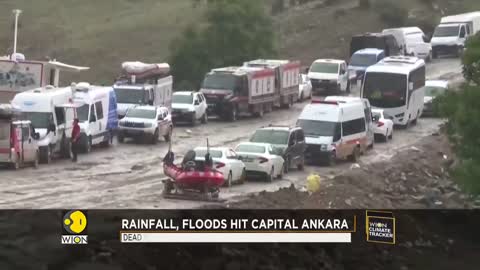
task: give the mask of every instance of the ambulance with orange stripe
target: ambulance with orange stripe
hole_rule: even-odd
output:
[[[353,162],[357,162],[361,154],[365,153],[368,146],[368,141],[367,120],[365,116],[364,105],[360,102],[321,101],[313,100],[312,103],[307,105],[300,115],[297,121],[297,125],[303,129],[307,143],[306,158],[316,162],[324,162],[331,166],[339,159],[348,159]]]

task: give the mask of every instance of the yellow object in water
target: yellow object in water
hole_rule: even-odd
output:
[[[317,192],[320,188],[321,177],[319,175],[315,174],[312,174],[307,177],[307,183],[306,187],[308,191],[308,192],[312,193]]]

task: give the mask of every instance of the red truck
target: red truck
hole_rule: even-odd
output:
[[[275,82],[276,78],[274,69],[266,67],[253,67],[244,66],[240,67],[227,67],[214,69],[207,73],[202,84],[201,91],[206,98],[208,106],[207,111],[209,115],[216,115],[226,120],[235,121],[238,115],[246,113],[262,117],[264,113],[272,111],[276,98]]]
[[[299,77],[301,66],[300,61],[280,60],[262,59],[258,59],[243,63],[245,67],[260,67],[274,69],[275,71],[275,93],[276,97],[275,102],[275,107],[283,107],[290,108],[298,99],[299,83],[300,85]]]

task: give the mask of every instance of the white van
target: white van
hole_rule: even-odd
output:
[[[369,148],[373,148],[375,139],[374,136],[374,130],[375,126],[373,121],[372,110],[370,103],[368,99],[356,97],[340,96],[329,96],[324,99],[324,101],[335,101],[341,103],[350,103],[355,102],[362,103],[363,105],[365,116],[367,131],[367,139],[368,143],[367,144]]]
[[[333,91],[340,92],[350,92],[350,83],[347,70],[347,65],[346,61],[342,60],[328,59],[316,59],[312,64],[308,72],[308,78],[311,82],[312,86],[312,91],[315,92],[319,90]]]
[[[424,32],[418,27],[405,27],[401,28],[386,29],[382,33],[390,33],[397,36],[401,36],[401,38],[404,42],[405,55],[418,57],[429,61],[432,59],[432,47],[428,40],[428,39]]]
[[[301,113],[297,121],[297,125],[303,129],[305,136],[307,145],[307,149],[305,154],[306,158],[312,159],[316,161],[321,160],[326,161],[329,165],[333,165],[337,159],[343,159],[347,158],[354,162],[358,161],[360,155],[365,152],[368,146],[367,132],[364,105],[359,102],[350,102],[342,103],[334,101],[312,101],[312,104],[308,104]]]
[[[477,11],[473,12],[455,15],[443,17],[440,22],[440,24],[436,27],[431,41],[433,48],[433,59],[443,54],[453,54],[459,57],[464,49],[466,40],[480,31],[480,12]]]
[[[76,116],[79,120],[79,124],[81,129],[80,145],[82,150],[86,153],[90,152],[92,145],[103,144],[101,145],[107,146],[111,143],[118,126],[117,105],[116,96],[113,87],[94,86],[87,83],[83,82],[71,86],[74,92],[73,106],[76,108]]]
[[[12,104],[19,107],[24,115],[31,123],[39,137],[38,143],[40,159],[40,163],[49,163],[55,154],[59,154],[65,158],[70,158],[70,142],[73,118],[73,110],[65,109],[64,104],[71,102],[73,95],[70,88],[56,88],[52,86],[47,87],[39,88],[23,92],[16,95],[12,101]]]

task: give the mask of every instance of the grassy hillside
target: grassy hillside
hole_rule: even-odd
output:
[[[165,61],[169,54],[169,44],[189,23],[200,24],[205,4],[194,6],[192,0],[36,0],[0,0],[0,56],[12,51],[13,21],[12,9],[18,8],[23,10],[20,21],[18,52],[22,52],[30,59],[43,59],[47,56],[72,64],[90,66],[93,70],[80,74],[62,78],[66,81],[86,80],[98,83],[111,83],[123,61],[136,60],[151,62]],[[364,10],[357,8],[358,0],[339,0],[335,1],[313,0],[306,4],[288,8],[274,17],[280,55],[287,57],[298,58],[306,63],[318,57],[345,57],[350,35],[361,32],[382,30],[386,24],[380,19],[378,10],[374,7]],[[397,2],[408,10],[429,18],[440,15],[440,10],[433,7],[430,3],[438,3],[441,10],[447,13],[451,13],[474,9],[480,10],[480,0],[402,0]],[[264,0],[269,10],[273,0]],[[198,0],[201,4],[207,0]]]

